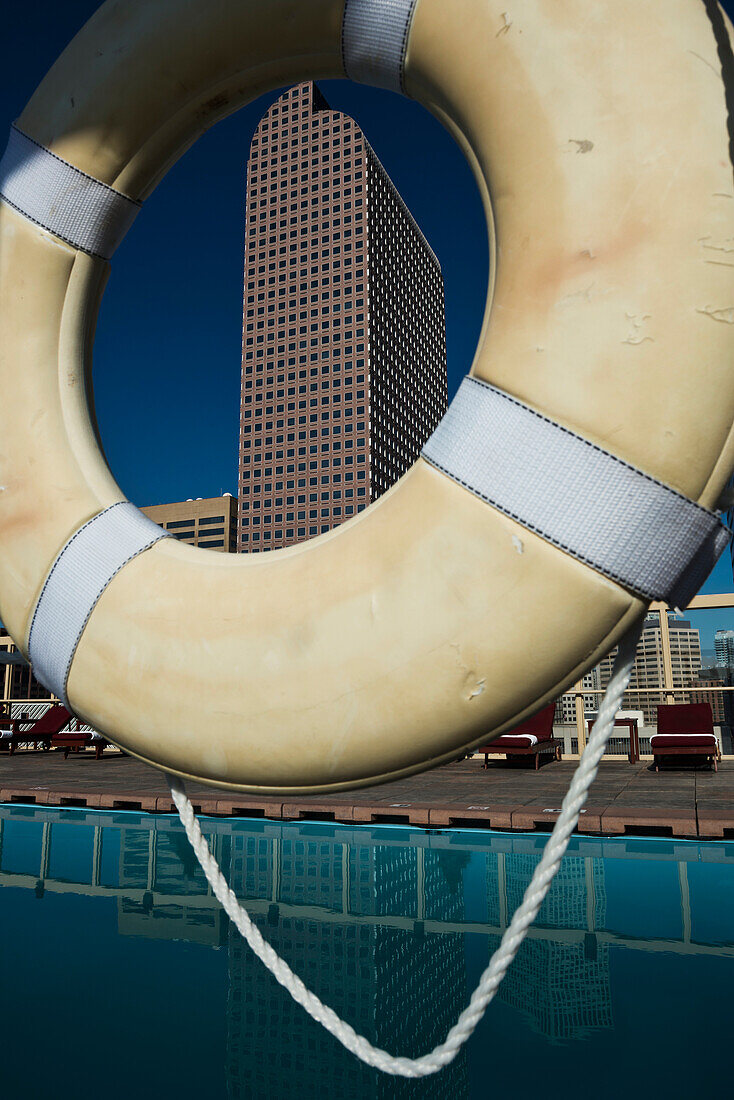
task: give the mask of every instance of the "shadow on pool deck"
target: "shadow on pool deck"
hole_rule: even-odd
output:
[[[432,828],[466,827],[545,832],[553,826],[576,764],[572,761],[550,762],[538,770],[497,761],[484,771],[480,756],[391,783],[332,795],[278,797],[246,795],[190,784],[187,790],[199,813],[295,820],[332,820],[344,822],[410,824]],[[717,774],[694,766],[668,767],[656,774],[646,760],[632,766],[625,761],[603,761],[578,826],[581,833],[610,835],[625,834],[734,839],[734,761],[724,760]],[[165,780],[157,770],[113,751],[97,762],[91,753],[63,758],[62,752],[27,751],[0,757],[0,802],[20,802],[166,813],[174,811]]]

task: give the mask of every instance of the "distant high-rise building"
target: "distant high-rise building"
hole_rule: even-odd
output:
[[[686,700],[687,702],[696,703],[706,702],[710,705],[714,723],[718,725],[730,724],[729,711],[729,695],[721,690],[725,683],[722,672],[718,667],[713,669],[702,669],[695,683],[696,690],[692,690]]]
[[[714,640],[716,667],[712,670],[711,687],[718,680],[723,687],[730,688],[734,685],[734,630],[721,629],[716,632]],[[698,695],[691,701],[707,701],[711,703],[715,722],[722,725],[722,735],[724,746],[724,752],[730,751],[732,734],[734,727],[734,691],[717,691]]]
[[[189,544],[221,552],[235,552],[237,525],[237,500],[229,494],[220,497],[192,499],[186,501],[143,507],[143,513],[166,530],[171,536]]]
[[[646,618],[637,651],[628,691],[623,698],[623,708],[642,710],[646,725],[657,721],[657,706],[665,702],[665,682],[662,637],[658,612],[651,612]],[[687,620],[677,619],[668,614],[673,690],[679,693],[678,702],[689,702],[689,689],[697,682],[701,664],[700,632]],[[599,663],[601,689],[605,689],[611,677],[613,663],[617,652],[616,648]]]
[[[437,259],[354,119],[331,109],[312,81],[294,86],[271,106],[259,123],[250,147],[247,186],[239,487],[240,503],[239,551],[260,551],[287,546],[325,532],[364,509],[409,468],[447,406],[443,279]]]
[[[714,641],[716,664],[723,668],[734,670],[734,631],[724,629],[716,630]]]

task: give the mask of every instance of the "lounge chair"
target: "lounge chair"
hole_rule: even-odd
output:
[[[485,746],[475,750],[485,755],[483,768],[489,768],[488,754],[504,753],[508,759],[534,755],[535,761],[535,770],[539,769],[541,754],[553,753],[557,761],[562,759],[562,742],[553,737],[553,723],[555,712],[555,703],[550,703],[531,717]]]
[[[6,727],[0,734],[0,748],[7,748],[12,755],[19,744],[40,744],[46,749],[50,747],[53,737],[61,732],[74,717],[62,704],[52,704],[40,719],[34,720],[28,730],[20,730],[20,725],[28,725],[29,720],[11,719],[2,719],[0,723]]]
[[[95,758],[100,759],[105,748],[109,747],[109,742],[99,733],[88,731],[73,731],[69,730],[55,734],[51,740],[51,748],[64,748],[64,758],[68,760],[69,752],[79,753],[80,749],[86,749],[89,745],[95,749]]]
[[[659,771],[660,760],[663,756],[686,755],[701,757],[708,761],[713,770],[718,771],[717,763],[721,755],[713,728],[713,718],[710,703],[703,702],[687,704],[668,704],[657,707],[657,733],[650,736],[651,749],[654,759],[655,770]]]

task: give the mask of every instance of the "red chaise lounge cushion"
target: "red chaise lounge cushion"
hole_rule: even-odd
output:
[[[527,748],[537,742],[550,741],[553,737],[553,720],[555,713],[555,703],[550,703],[535,714],[506,733],[500,736],[487,745],[474,751],[482,753],[491,753],[516,748]]]
[[[495,739],[490,745],[479,751],[490,751],[512,748],[525,748],[544,740],[548,738],[539,738],[535,735],[524,734],[526,735],[505,734]]]
[[[708,703],[697,703],[693,704],[669,704],[657,706],[657,734],[652,736],[667,735],[696,735],[707,734],[714,737],[712,709]]]
[[[650,737],[651,747],[654,753],[657,749],[666,748],[700,747],[715,751],[717,746],[716,737],[712,734],[657,734]]]
[[[651,747],[653,754],[666,749],[700,748],[703,752],[716,753],[718,748],[713,728],[713,715],[709,703],[696,703],[694,704],[667,704],[657,707],[657,733],[650,736]]]

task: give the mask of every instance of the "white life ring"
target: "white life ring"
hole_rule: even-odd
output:
[[[655,597],[686,598],[682,573],[700,580],[724,542],[715,511],[734,464],[734,264],[734,196],[725,87],[717,74],[732,60],[724,17],[701,0],[567,0],[562,4],[529,0],[508,12],[506,0],[348,0],[259,0],[129,0],[104,4],[55,63],[16,124],[0,177],[0,616],[39,674],[82,717],[126,750],[175,774],[251,791],[314,791],[377,782],[446,761],[527,715],[562,691],[608,651]],[[219,555],[163,538],[125,500],[102,458],[91,410],[90,351],[109,256],[144,198],[203,129],[267,89],[307,79],[344,76],[404,90],[444,121],[464,149],[484,197],[493,249],[493,284],[471,376],[423,456],[381,501],[328,535],[272,555]]]

